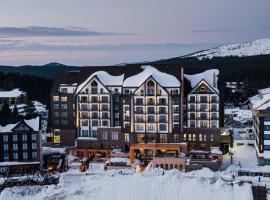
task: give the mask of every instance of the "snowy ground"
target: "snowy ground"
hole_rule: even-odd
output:
[[[119,174],[119,170],[112,170],[104,171],[103,164],[91,164],[91,169],[85,173],[80,173],[78,169],[73,169],[61,175],[60,183],[58,185],[19,187],[8,188],[3,191],[0,196],[0,200],[66,200],[84,199],[107,200],[142,200],[162,200],[167,199],[172,200],[176,199],[185,200],[217,200],[252,200],[251,184],[247,183],[239,185],[240,181],[247,181],[251,182],[255,185],[265,185],[270,189],[270,178],[262,178],[259,182],[258,177],[237,177],[237,169],[242,169],[262,171],[270,171],[270,166],[258,167],[255,150],[253,146],[247,145],[253,142],[249,140],[236,140],[234,146],[231,150],[233,154],[233,164],[230,165],[231,159],[230,155],[225,155],[224,162],[227,162],[222,172],[213,172],[207,168],[187,173],[182,172],[175,170],[165,171],[165,175],[162,175],[163,169],[148,169],[145,173],[139,174],[135,172],[135,169],[127,168],[122,170],[123,174]],[[240,146],[236,143],[244,143]]]
[[[176,199],[187,200],[212,200],[224,200],[232,199],[247,200],[252,199],[251,184],[245,184],[239,187],[236,183],[232,185],[225,179],[232,178],[225,173],[215,173],[205,168],[204,169],[188,173],[184,173],[174,170],[166,171],[164,176],[162,173],[163,169],[155,170],[150,170],[142,174],[137,174],[132,170],[128,170],[124,171],[124,175],[119,174],[117,170],[112,170],[105,172],[101,170],[92,170],[93,175],[72,171],[62,174],[62,175],[59,185],[23,187],[15,187],[4,190],[1,194],[0,199],[3,200],[56,200],[61,199],[75,200],[79,199],[112,200],[142,200],[161,200],[168,199],[172,200]]]

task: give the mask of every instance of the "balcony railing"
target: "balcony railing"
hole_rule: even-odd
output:
[[[165,110],[159,110],[158,113],[161,114],[167,114],[167,111]]]
[[[135,104],[136,105],[144,105],[144,103],[140,101],[136,101]]]
[[[159,121],[157,122],[162,123],[167,123],[169,121],[166,119],[159,119]]]
[[[149,101],[148,100],[147,105],[155,105],[155,102],[153,101]]]
[[[142,119],[135,119],[135,123],[143,123],[146,122]]]
[[[136,110],[133,112],[136,114],[144,114],[144,111]]]
[[[159,100],[158,105],[167,105],[167,102],[165,101],[160,101]]]
[[[147,114],[155,114],[155,110],[149,110],[148,109]]]

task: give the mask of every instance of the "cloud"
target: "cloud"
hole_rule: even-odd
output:
[[[81,27],[56,27],[36,26],[30,26],[26,27],[0,27],[0,37],[20,37],[41,36],[49,36],[47,37],[56,36],[62,36],[60,37],[69,36],[77,37],[84,36],[97,36],[118,35],[135,35],[132,33],[122,33],[104,32],[92,31],[85,29]]]
[[[190,32],[201,33],[217,33],[232,32],[236,32],[240,30],[236,29],[199,29],[197,30],[193,30]]]
[[[178,43],[145,43],[129,44],[131,43],[125,44],[113,44],[83,45],[75,45],[77,44],[71,45],[67,44],[55,45],[57,44],[51,45],[39,43],[17,43],[13,42],[15,43],[6,43],[0,44],[0,51],[36,51],[63,51],[67,52],[76,51],[104,51],[123,50],[127,51],[132,50],[166,50],[166,49],[170,50],[189,49],[193,49],[209,47],[217,46],[217,44],[207,43],[192,44]]]

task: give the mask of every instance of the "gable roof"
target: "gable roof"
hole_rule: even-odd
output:
[[[213,93],[218,93],[218,91],[216,91],[216,89],[211,86],[208,82],[203,79],[192,89],[193,90],[189,93],[194,93],[202,83],[205,83],[207,87],[211,90],[212,90]]]
[[[14,124],[8,124],[5,126],[1,126],[0,124],[0,133],[11,132],[12,132],[13,129],[18,125],[22,123],[24,123],[28,126],[35,131],[39,131],[40,129],[40,120],[39,115],[38,117],[28,120],[23,120],[18,122]]]
[[[196,74],[192,75],[188,75],[186,74],[184,75],[187,80],[191,83],[191,87],[193,88],[197,87],[198,84],[203,80],[210,86],[218,93],[219,93],[218,86],[217,88],[217,83],[218,79],[219,71],[218,69],[210,69],[212,70],[207,70],[201,73]]]
[[[119,76],[115,76],[111,75],[108,73],[104,71],[97,71],[89,76],[86,80],[77,87],[76,94],[78,94],[81,90],[92,78],[96,76],[101,83],[105,86],[121,86],[123,84],[124,74],[123,74]]]
[[[151,76],[155,79],[157,83],[163,87],[180,87],[181,83],[180,82],[175,76],[162,72],[151,66],[147,65],[148,66],[142,66],[143,71],[126,79],[123,83],[123,87],[138,87],[141,85]]]

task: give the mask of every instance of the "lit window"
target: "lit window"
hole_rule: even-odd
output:
[[[130,142],[129,134],[127,133],[125,133],[124,136],[125,142]]]
[[[66,96],[62,96],[61,99],[62,102],[67,102],[67,97]]]
[[[53,96],[53,100],[54,102],[58,102],[59,100],[59,96]]]
[[[112,140],[118,140],[118,132],[112,132],[111,137]]]

